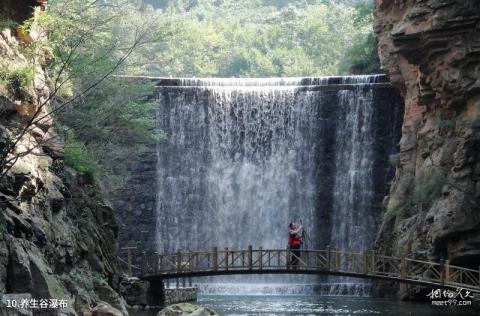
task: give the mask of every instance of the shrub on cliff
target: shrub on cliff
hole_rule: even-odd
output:
[[[94,158],[92,154],[85,145],[85,144],[80,141],[74,139],[70,136],[65,144],[64,159],[64,163],[78,171],[86,173],[92,176],[96,176],[99,172],[99,168],[98,164]]]

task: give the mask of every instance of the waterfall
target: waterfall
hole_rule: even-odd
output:
[[[247,246],[284,249],[287,242],[288,222],[303,220],[310,237],[309,248],[323,249],[328,245],[342,249],[359,251],[371,248],[377,223],[377,210],[388,179],[385,163],[389,154],[395,150],[397,140],[388,128],[393,115],[399,115],[395,102],[375,102],[377,86],[385,87],[383,76],[351,76],[347,77],[246,79],[167,79],[158,88],[158,128],[167,134],[167,139],[158,142],[158,180],[156,244],[160,252],[209,249],[214,246],[221,248],[241,249]]]

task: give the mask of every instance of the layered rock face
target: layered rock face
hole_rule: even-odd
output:
[[[406,102],[399,157],[392,159],[397,164],[396,175],[386,202],[387,206],[383,225],[377,237],[378,247],[385,252],[400,255],[410,253],[415,257],[433,260],[447,259],[453,264],[467,266],[477,269],[480,263],[480,61],[480,5],[477,0],[375,0],[375,31],[378,35],[381,64],[390,77],[393,84],[401,90]]]
[[[107,301],[126,313],[123,302],[114,289],[118,281],[119,270],[116,263],[115,240],[117,230],[112,209],[99,193],[99,188],[90,177],[63,166],[63,146],[52,126],[52,117],[48,114],[50,107],[48,100],[51,92],[46,84],[48,79],[40,64],[34,65],[34,79],[30,82],[19,83],[16,67],[23,67],[28,61],[22,54],[22,47],[8,29],[0,32],[0,60],[10,65],[13,79],[0,81],[0,152],[10,151],[7,160],[17,157],[15,164],[0,180],[0,302],[0,315],[35,315],[36,311],[28,308],[21,311],[6,307],[8,300],[20,303],[22,299],[36,299],[39,308],[40,300],[63,300],[67,303],[64,309],[42,309],[43,315],[75,315],[95,305],[99,301]],[[40,118],[23,136],[19,137],[33,114],[40,108]],[[13,145],[13,151],[8,149]]]

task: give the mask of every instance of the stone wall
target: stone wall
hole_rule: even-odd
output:
[[[114,206],[117,211],[116,217],[119,227],[119,233],[118,240],[119,248],[126,247],[137,247],[138,251],[149,250],[155,249],[155,244],[156,210],[157,181],[156,168],[157,161],[156,148],[152,147],[145,151],[141,156],[139,160],[131,163],[130,168],[130,176],[125,187],[126,188],[114,202]],[[120,255],[126,259],[126,253],[120,249]]]
[[[378,35],[380,59],[383,67],[390,77],[393,84],[401,91],[406,101],[399,160],[394,181],[388,197],[383,225],[378,234],[377,244],[379,250],[396,255],[411,254],[417,258],[432,260],[448,259],[451,263],[477,269],[480,263],[480,143],[480,7],[477,0],[429,0],[424,1],[402,0],[375,0],[375,31]]]
[[[197,300],[198,289],[193,287],[189,287],[191,288],[167,288],[164,290],[165,294],[165,305],[169,305],[174,304],[186,302],[193,302]]]

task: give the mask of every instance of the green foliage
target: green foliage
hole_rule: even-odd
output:
[[[427,206],[434,200],[440,197],[442,190],[443,186],[447,183],[447,177],[446,172],[439,168],[435,167],[429,167],[424,170],[417,176],[413,196],[413,202],[417,205]]]
[[[373,17],[373,3],[360,3],[355,6],[355,10],[353,22],[354,27],[364,31],[356,35],[352,44],[348,49],[341,63],[340,68],[340,72],[347,72],[362,73],[362,74],[379,72],[380,68],[377,52],[377,41],[372,31]]]
[[[401,200],[393,199],[390,200],[388,205],[387,210],[384,216],[384,222],[388,222],[390,220],[395,217],[401,219],[406,218],[411,215],[411,211],[414,206],[412,199],[409,197],[405,197],[405,198]]]
[[[396,167],[400,165],[400,153],[396,153],[389,156],[389,162],[392,167]]]
[[[211,0],[187,1],[179,0],[166,3],[156,3],[165,10],[152,10],[152,14],[162,21],[168,21],[171,32],[159,42],[149,45],[137,53],[131,62],[143,66],[135,69],[135,73],[171,76],[262,77],[281,76],[302,76],[346,74],[354,63],[370,68],[372,56],[376,54],[371,22],[371,6],[346,4],[340,2],[315,0],[294,2],[277,0],[248,0],[240,2],[229,0]]]
[[[402,197],[402,200],[393,198],[389,202],[384,218],[384,223],[395,217],[400,219],[407,218],[413,214],[413,211],[419,207],[423,209],[429,207],[431,203],[441,196],[443,186],[447,183],[448,179],[445,171],[440,168],[431,166],[423,170],[416,178],[413,192]]]
[[[7,18],[2,15],[0,15],[0,30],[3,30],[8,28],[13,29],[17,27],[18,25],[18,23],[17,22]]]
[[[35,77],[35,68],[32,64],[18,63],[14,63],[11,59],[0,56],[0,80],[7,89],[9,94],[14,95],[18,97],[20,96],[27,100],[28,97],[28,91],[32,84]]]
[[[64,163],[78,171],[86,173],[92,176],[98,175],[99,168],[98,164],[95,160],[94,157],[83,142],[76,140],[72,137],[73,138],[68,138],[65,144],[64,157]]]

